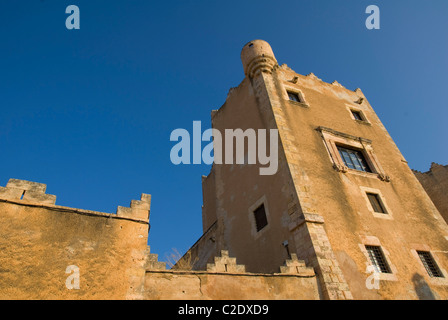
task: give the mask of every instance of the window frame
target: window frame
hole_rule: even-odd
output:
[[[355,120],[360,121],[364,121],[364,119],[361,112],[357,110],[351,109],[351,112]]]
[[[418,261],[417,266],[420,271],[418,274],[425,278],[430,284],[437,285],[448,286],[448,273],[442,266],[437,256],[436,252],[432,248],[425,244],[411,244],[411,254]],[[431,277],[428,273],[418,253],[419,252],[429,252],[433,260],[434,261],[443,277]]]
[[[287,90],[287,94],[288,94],[289,101],[300,103],[303,103],[301,98],[299,94],[290,90]],[[297,99],[292,99],[291,96],[295,97]]]
[[[356,122],[362,124],[371,126],[371,123],[366,115],[366,114],[365,110],[355,106],[346,104],[346,108],[350,114],[350,118]],[[357,119],[354,115],[354,111],[355,112],[360,115],[361,119]]]
[[[384,259],[388,266],[390,273],[377,273],[379,280],[390,281],[398,281],[397,273],[398,273],[397,269],[391,260],[389,251],[381,243],[377,237],[371,236],[360,236],[361,241],[362,242],[358,244],[361,251],[364,255],[366,260],[366,266],[372,266],[372,263],[370,259],[370,256],[365,246],[373,246],[380,247]],[[369,276],[372,275],[366,271],[368,277]]]
[[[369,257],[370,265],[374,266],[378,273],[385,274],[392,274],[392,272],[385,255],[381,246],[375,245],[365,245],[365,248],[367,252]]]
[[[373,173],[372,167],[370,167],[363,150],[357,149],[350,146],[343,145],[339,144],[336,144],[336,148],[337,148],[342,161],[343,161],[344,165],[350,169],[359,171],[364,172]],[[349,160],[353,167],[349,167]],[[347,157],[343,154],[344,150],[347,155]],[[362,170],[356,168],[359,166]],[[352,155],[355,157],[354,159]]]
[[[358,137],[336,131],[332,129],[320,126],[315,129],[321,133],[325,147],[333,164],[333,168],[339,172],[355,174],[373,178],[374,177],[386,182],[390,182],[390,177],[385,173],[376,156],[373,149],[371,140],[360,137]],[[359,150],[363,152],[363,155],[369,167],[372,172],[366,172],[348,168],[342,158],[338,149],[337,145],[344,147]]]
[[[269,209],[269,205],[267,199],[265,195],[263,195],[248,208],[248,220],[251,227],[250,233],[254,240],[256,240],[270,230],[271,226],[271,221]],[[255,216],[254,212],[257,209],[262,205],[264,205],[264,207],[266,218],[267,223],[263,228],[258,231],[257,228]]]
[[[368,210],[375,218],[387,219],[388,220],[393,220],[393,213],[391,209],[388,205],[386,199],[382,193],[379,189],[372,188],[370,187],[360,186],[360,190],[362,195],[365,200],[365,203]],[[369,199],[367,194],[371,193],[369,194],[375,194],[379,199],[382,206],[385,212],[386,213],[379,213],[375,211]]]
[[[301,90],[295,86],[294,86],[289,83],[283,83],[284,90],[283,91],[283,98],[290,103],[296,105],[306,108],[309,108],[309,104],[307,103],[306,98],[302,90]],[[298,102],[290,99],[289,94],[289,93],[294,94],[298,96],[300,101]]]
[[[378,194],[374,193],[367,192],[366,194],[369,200],[374,212],[377,213],[383,214],[387,214],[387,212]]]
[[[431,278],[445,278],[441,270],[430,251],[418,250],[417,249],[417,254],[419,257],[424,267],[428,274]],[[423,254],[427,256],[423,258],[422,258],[421,254]],[[431,270],[431,264],[434,269],[435,270]],[[433,275],[433,272],[437,273],[437,275]],[[429,261],[425,260],[429,257]]]
[[[257,232],[258,232],[262,231],[266,226],[267,228],[268,223],[267,219],[266,210],[264,203],[263,203],[257,207],[253,212],[255,221],[255,224]],[[262,211],[258,211],[261,209],[262,209]],[[263,214],[260,216],[261,212]]]

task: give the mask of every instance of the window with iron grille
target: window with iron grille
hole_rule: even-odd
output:
[[[266,214],[264,204],[261,204],[254,212],[254,214],[257,232],[261,231],[268,223]]]
[[[386,214],[387,213],[378,194],[371,193],[367,193],[367,196],[374,211],[374,212]]]
[[[289,100],[297,102],[302,102],[301,98],[300,98],[299,94],[292,92],[288,91],[287,93],[288,93]]]
[[[365,246],[369,256],[370,260],[376,271],[376,272],[381,273],[392,273],[381,248],[382,247],[376,246]]]
[[[443,277],[443,275],[436,263],[430,252],[422,251],[417,251],[418,255],[420,258],[425,268],[430,276],[431,277]]]
[[[372,172],[364,156],[362,151],[345,147],[340,146],[336,146],[344,163],[348,168],[360,171],[368,172]]]

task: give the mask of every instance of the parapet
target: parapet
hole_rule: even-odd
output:
[[[165,265],[157,260],[157,255],[150,254],[147,261],[142,298],[150,300],[182,300],[186,299],[193,300],[275,300],[319,300],[318,282],[313,269],[305,267],[304,261],[299,261],[295,255],[291,255],[291,259],[287,261],[281,273],[254,273],[246,272],[244,265],[238,265],[235,258],[229,256],[229,251],[222,250],[219,257],[215,257],[215,262],[207,265],[207,271],[179,270],[165,270]]]
[[[283,274],[299,274],[303,276],[314,276],[315,274],[314,269],[310,267],[306,267],[305,262],[302,260],[298,260],[297,255],[295,254],[291,254],[291,259],[286,260],[285,265],[280,267],[280,272]]]
[[[412,170],[414,174],[418,174],[425,175],[432,174],[434,170],[443,169],[448,169],[448,165],[442,165],[435,162],[432,162],[429,170],[425,172],[422,172],[418,170],[410,169]]]
[[[129,207],[118,206],[116,214],[120,217],[123,217],[132,219],[145,220],[145,221],[149,220],[149,215],[151,200],[151,195],[142,193],[141,196],[141,200],[132,200]]]
[[[45,194],[46,188],[45,184],[15,179],[10,179],[5,187],[0,187],[0,199],[18,201],[22,200],[25,201],[49,205],[54,205],[56,201],[56,195]]]
[[[146,262],[145,269],[148,271],[165,271],[166,269],[166,263],[158,260],[158,254],[150,253],[148,249],[148,258]]]
[[[224,250],[221,251],[221,256],[219,257],[215,257],[214,260],[214,264],[207,264],[207,272],[216,272],[239,273],[245,273],[245,266],[243,265],[238,265],[236,262],[236,258],[232,257],[229,257],[229,255],[228,251]]]
[[[142,193],[140,199],[141,200],[132,200],[129,207],[118,206],[116,214],[106,213],[74,208],[59,206],[55,205],[56,199],[55,195],[46,194],[46,185],[41,183],[34,182],[16,179],[10,179],[5,187],[0,187],[0,200],[11,201],[20,204],[36,206],[35,205],[45,206],[54,210],[67,212],[67,211],[96,216],[118,218],[133,220],[148,223],[149,221],[149,216],[151,200],[151,195]]]

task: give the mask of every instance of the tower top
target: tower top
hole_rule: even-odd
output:
[[[241,58],[243,65],[244,71],[247,76],[252,77],[259,71],[264,72],[270,72],[277,63],[277,61],[272,50],[271,46],[266,41],[262,40],[254,40],[247,43],[243,48],[241,54]]]

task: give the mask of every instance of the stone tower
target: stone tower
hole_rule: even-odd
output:
[[[361,90],[348,90],[336,81],[330,84],[311,74],[305,76],[298,74],[285,65],[279,66],[270,45],[261,39],[247,43],[242,49],[241,56],[245,77],[238,87],[231,89],[223,106],[212,112],[212,127],[222,132],[226,129],[277,129],[279,135],[277,172],[272,175],[259,175],[259,165],[239,164],[214,164],[209,175],[203,178],[203,235],[188,252],[196,259],[195,269],[204,269],[221,250],[228,250],[249,272],[270,273],[278,272],[278,266],[293,254],[315,270],[319,280],[321,299],[448,299],[448,226],[410,169],[407,163]]]

